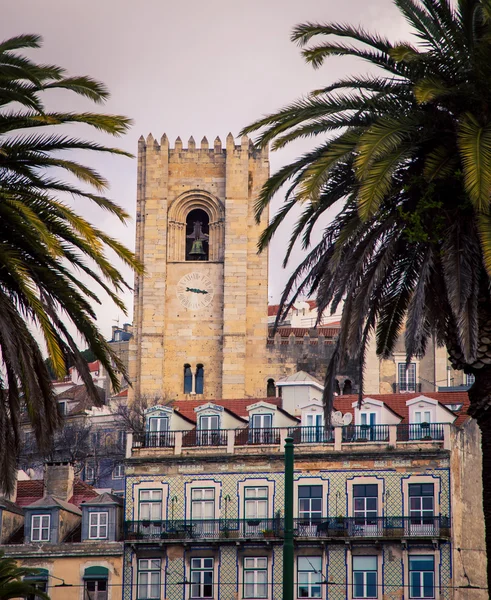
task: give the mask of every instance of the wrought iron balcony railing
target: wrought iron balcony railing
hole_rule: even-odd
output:
[[[419,441],[423,440],[428,441],[434,440],[439,441],[444,440],[444,424],[440,423],[423,423],[419,424],[401,424],[397,425],[397,441]]]
[[[352,444],[368,442],[375,442],[387,444],[393,444],[400,442],[435,441],[441,442],[445,440],[445,423],[419,423],[421,424],[367,425],[352,425],[328,428],[311,426],[258,428],[249,427],[234,429],[198,430],[149,432],[133,435],[132,448],[175,448],[179,438],[179,447],[188,448],[202,447],[253,446],[282,445],[282,441],[287,435],[293,438],[295,445],[318,444],[336,444],[336,439],[339,439],[339,444]],[[336,430],[340,438],[336,438]]]
[[[369,441],[378,442],[389,442],[389,425],[349,425],[342,428],[343,436],[343,442],[365,442]]]
[[[425,517],[374,517],[370,518],[348,517],[313,518],[298,518],[294,520],[294,536],[299,539],[340,538],[352,539],[361,538],[437,538],[450,536],[450,519],[444,516]],[[284,520],[280,518],[267,519],[252,518],[246,519],[173,520],[159,521],[126,521],[125,526],[125,541],[179,540],[256,539],[284,538]]]
[[[288,435],[293,438],[294,444],[305,444],[328,443],[334,443],[334,427],[327,428],[319,426],[303,426],[299,427],[293,427],[288,429]]]

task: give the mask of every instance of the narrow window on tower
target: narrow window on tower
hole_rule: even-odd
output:
[[[196,369],[195,390],[196,394],[203,394],[204,392],[204,368],[202,364],[198,364]]]
[[[209,260],[209,218],[206,212],[200,209],[191,210],[186,219],[186,261],[205,261]]]
[[[192,393],[193,389],[193,377],[191,368],[189,364],[185,364],[184,367],[184,394],[188,394]]]
[[[276,388],[274,379],[271,378],[267,380],[267,397],[275,397],[276,395]]]

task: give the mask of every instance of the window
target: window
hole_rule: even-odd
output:
[[[204,369],[203,365],[199,364],[198,363],[196,371],[195,386],[195,393],[198,394],[203,394],[204,392]]]
[[[268,487],[247,487],[245,490],[245,519],[265,519],[268,515]]]
[[[398,363],[398,371],[399,387],[399,391],[404,392],[412,392],[416,391],[416,363],[411,363],[407,366],[406,363]]]
[[[85,581],[85,596],[84,600],[107,600],[108,595],[108,588],[107,579],[94,579]]]
[[[409,484],[408,488],[409,496],[409,512],[411,528],[424,526],[432,528],[434,525],[434,484],[430,483],[424,484]]]
[[[353,598],[378,598],[377,587],[377,556],[353,556]]]
[[[203,209],[194,209],[189,212],[186,219],[186,261],[207,261],[209,258],[209,216]]]
[[[42,541],[49,541],[50,537],[50,515],[32,515],[31,520],[31,541],[35,542]]]
[[[297,560],[297,598],[321,598],[322,564],[322,559],[318,556],[299,556]]]
[[[268,559],[265,557],[244,557],[244,598],[267,598],[268,594],[267,585],[267,569]]]
[[[123,463],[119,463],[117,464],[116,464],[113,470],[112,477],[114,479],[120,479],[124,477],[124,467]]]
[[[372,526],[377,524],[378,490],[378,484],[367,484],[365,485],[353,485],[353,515],[355,518],[355,525],[360,526]]]
[[[191,558],[191,598],[209,598],[213,597],[213,587],[214,571],[213,573],[214,562],[214,558]]]
[[[434,556],[418,555],[409,556],[409,576],[410,598],[415,598],[422,599],[435,597],[435,563]]]
[[[140,490],[139,497],[139,516],[140,520],[157,521],[161,520],[162,514],[162,490]]]
[[[24,577],[23,580],[25,583],[31,585],[33,588],[42,592],[47,592],[47,588],[49,573],[47,569],[37,569],[37,573]],[[34,593],[26,595],[26,600],[39,600],[39,596]]]
[[[251,426],[249,433],[252,443],[258,444],[262,443],[266,444],[270,443],[274,443],[273,436],[272,427],[273,415],[269,413],[267,414],[253,414],[251,420]]]
[[[108,535],[108,512],[89,512],[89,539],[107,539]]]
[[[93,448],[97,448],[99,445],[99,432],[96,431],[91,434],[91,438],[92,446]]]
[[[85,467],[85,480],[88,481],[93,481],[95,480],[96,470],[94,465],[92,464],[87,464]]]
[[[197,432],[197,443],[201,445],[213,445],[219,443],[220,436],[218,431],[220,427],[219,415],[210,415],[208,416],[201,416],[199,420],[199,429]]]
[[[271,378],[267,380],[267,397],[276,397],[276,388],[274,379]]]
[[[145,600],[160,599],[160,583],[161,561],[160,559],[139,559],[138,564],[138,600]]]
[[[475,375],[473,374],[465,374],[465,385],[467,386],[471,386],[474,384],[475,380]]]
[[[298,486],[298,516],[304,525],[312,525],[312,523],[319,523],[322,518],[322,486],[320,485],[311,486],[307,485]]]
[[[191,394],[193,391],[193,377],[190,365],[185,363],[184,368],[184,393],[187,394]]]
[[[345,380],[343,388],[343,395],[351,395],[352,393],[352,384],[350,380],[348,379],[346,380]]]
[[[123,430],[119,430],[121,431],[118,431],[118,444],[121,449],[125,450],[126,446],[127,432]]]
[[[191,495],[191,518],[200,520],[209,519],[215,519],[215,488],[193,488]]]
[[[67,405],[66,401],[59,401],[58,404],[58,408],[60,415],[64,416],[65,414],[66,416],[66,409]]]
[[[415,411],[414,415],[415,419],[415,423],[419,424],[424,423],[431,423],[431,411]]]

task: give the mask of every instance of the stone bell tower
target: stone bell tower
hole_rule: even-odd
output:
[[[139,140],[138,155],[136,254],[145,266],[145,274],[135,279],[134,336],[130,353],[130,376],[133,383],[132,395],[161,395],[167,398],[225,399],[264,396],[266,392],[266,357],[268,284],[268,253],[257,254],[257,242],[267,220],[266,212],[260,225],[255,222],[254,206],[261,188],[269,174],[268,152],[256,150],[245,135],[238,146],[230,133],[224,150],[218,136],[212,149],[204,137],[198,149],[192,136],[185,150],[179,137],[172,149],[165,133],[159,143],[150,135]]]

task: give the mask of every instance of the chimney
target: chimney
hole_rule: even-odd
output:
[[[73,496],[74,486],[74,469],[72,464],[67,462],[46,462],[44,470],[44,496],[50,495],[62,500],[67,501]]]

